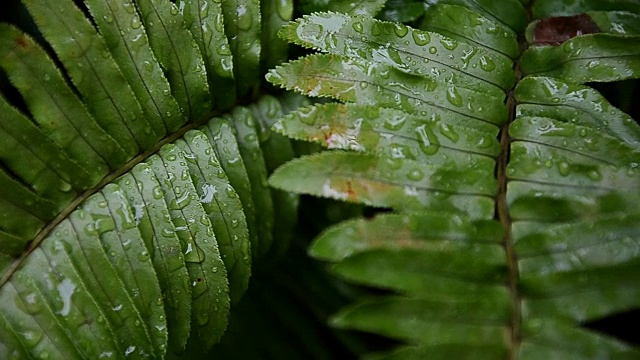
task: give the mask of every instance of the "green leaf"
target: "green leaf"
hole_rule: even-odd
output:
[[[125,150],[126,160],[136,154],[140,148],[148,150],[160,136],[154,133],[131,89],[108,50],[104,40],[76,6],[69,0],[58,1],[55,6],[48,1],[38,0],[26,0],[25,4],[37,23],[44,36],[48,40],[66,69],[69,76],[94,117]]]
[[[433,112],[437,116],[448,113],[465,121],[477,121],[501,125],[506,117],[506,109],[501,99],[494,96],[446,83],[443,76],[433,79],[407,74],[385,64],[333,55],[312,55],[302,59],[290,62],[273,70],[267,75],[267,79],[275,84],[313,96],[331,97],[347,102],[356,102],[361,104],[395,108],[416,115],[426,115]]]
[[[225,190],[229,197],[238,197],[242,204],[247,224],[249,234],[251,251],[254,257],[256,256],[259,248],[259,238],[257,228],[256,211],[252,196],[252,190],[244,159],[241,155],[235,135],[232,126],[227,119],[218,118],[214,118],[206,125],[201,128],[209,137],[212,141],[212,147],[218,159],[223,159],[219,162],[223,170],[216,172],[217,176],[222,177],[227,177],[232,187]]]
[[[473,11],[460,6],[443,4],[433,6],[429,7],[420,25],[421,29],[442,34],[455,40],[472,43],[472,45],[501,53],[513,59],[517,58],[520,52],[516,33],[511,29],[503,25],[499,22],[495,22]]]
[[[187,25],[177,6],[171,2],[160,0],[139,0],[135,3],[139,9],[143,24],[147,29],[150,44],[153,51],[165,72],[171,86],[171,92],[176,99],[186,117],[191,119],[198,120],[210,109],[211,101],[207,79],[207,70],[204,63],[203,56],[194,38],[190,32],[186,31]]]
[[[246,167],[247,174],[251,188],[251,198],[255,207],[256,217],[256,226],[255,230],[260,237],[259,245],[254,249],[256,257],[266,254],[273,242],[272,231],[274,224],[273,211],[273,204],[270,190],[267,185],[266,171],[266,167],[260,147],[255,121],[249,109],[242,107],[236,107],[230,116],[230,123],[233,124],[240,154],[247,162],[251,162],[253,166]]]
[[[534,359],[540,356],[558,357],[570,359],[582,359],[592,357],[614,357],[624,359],[632,359],[640,354],[637,350],[628,345],[614,339],[606,338],[565,323],[561,321],[542,321],[538,319],[533,319],[523,324],[524,331],[531,340],[523,343],[519,353],[520,358],[527,359]]]
[[[185,156],[190,173],[194,174],[192,178],[199,200],[212,222],[212,227],[223,260],[229,276],[230,296],[233,302],[237,302],[248,286],[250,272],[251,257],[248,230],[245,218],[242,211],[242,204],[235,194],[228,191],[233,188],[225,175],[221,178],[218,174],[223,171],[207,137],[203,133],[195,131],[185,133],[185,139],[176,141],[176,145],[180,147]]]
[[[226,328],[229,309],[229,301],[227,277],[227,272],[221,259],[215,235],[212,230],[210,220],[198,199],[197,193],[191,181],[184,154],[176,145],[168,145],[160,149],[160,156],[154,155],[150,158],[151,166],[157,177],[169,209],[169,213],[172,218],[175,231],[180,241],[185,263],[189,274],[192,298],[192,317],[198,330],[199,338],[207,349],[217,342]]]
[[[349,0],[338,0],[336,1],[331,1],[328,5],[327,10],[332,11],[354,15],[367,15],[374,16],[385,4],[387,0],[359,0],[355,1]]]
[[[281,31],[282,35],[297,44],[331,53],[352,57],[359,57],[380,64],[386,64],[401,71],[433,79],[438,79],[446,75],[440,73],[451,72],[457,74],[450,80],[455,84],[468,89],[486,92],[502,98],[503,94],[498,88],[506,91],[513,85],[512,60],[504,56],[459,42],[436,33],[426,32],[409,28],[401,24],[384,22],[364,17],[351,17],[342,14],[326,13],[316,13],[292,23]]]
[[[331,97],[346,103],[321,103],[297,110],[279,120],[273,128],[290,137],[352,152],[327,151],[294,160],[277,169],[269,180],[272,185],[286,190],[393,209],[394,213],[347,221],[324,230],[311,246],[310,255],[333,262],[329,270],[348,282],[384,290],[383,294],[360,298],[332,318],[333,326],[375,333],[402,341],[400,348],[371,358],[512,358],[525,359],[538,357],[577,358],[609,357],[634,358],[638,349],[585,328],[584,324],[638,307],[638,287],[632,284],[639,271],[637,236],[639,148],[637,122],[609,103],[598,91],[575,83],[636,78],[633,52],[638,42],[635,36],[602,34],[577,36],[556,47],[533,46],[524,52],[516,69],[505,68],[504,73],[518,76],[516,87],[507,96],[508,115],[502,102],[506,87],[494,93],[486,90],[482,82],[462,82],[469,74],[456,72],[454,52],[445,63],[452,76],[433,77],[406,66],[403,57],[382,56],[375,24],[385,24],[369,18],[325,13],[308,15],[286,27],[282,34],[292,42],[331,53],[309,55],[273,69],[266,78],[273,83],[315,97]],[[476,52],[487,43],[486,53],[519,55],[512,32],[502,25],[492,27],[507,38],[460,28],[484,16],[493,20],[501,18],[484,2],[442,1],[428,4],[425,25],[432,32],[400,31],[407,34],[430,34],[440,31]],[[579,61],[603,61],[603,71],[589,72]],[[459,107],[446,96],[453,87],[464,99]],[[408,180],[420,174],[416,191]],[[480,105],[490,107],[492,114],[477,110]],[[401,49],[393,36],[385,42]],[[478,102],[477,92],[486,96]]]
[[[154,132],[161,137],[178,129],[182,124],[182,113],[175,99],[170,94],[171,89],[167,80],[164,75],[156,58],[152,52],[145,29],[133,3],[127,0],[113,1],[106,1],[88,0],[87,5],[92,13],[97,15],[92,18],[97,24],[106,44],[139,102],[146,117],[150,122]]]
[[[96,122],[73,92],[50,58],[31,38],[12,27],[2,24],[0,34],[3,41],[0,48],[3,56],[2,68],[9,73],[9,78],[14,86],[22,93],[32,115],[42,131],[62,150],[63,150],[84,169],[68,179],[76,188],[83,189],[93,185],[107,173],[110,167],[114,168],[128,160],[133,154],[133,148],[119,145],[115,139],[132,139],[128,133],[105,132]],[[22,117],[13,110],[14,117]],[[3,99],[4,108],[10,107]],[[34,83],[32,78],[43,79]],[[100,139],[99,143],[89,140]]]
[[[497,22],[502,23],[515,31],[520,31],[524,29],[526,25],[527,19],[526,11],[521,1],[515,0],[508,0],[500,2],[496,2],[491,0],[435,0],[426,3],[427,8],[436,4],[446,4],[463,6]]]
[[[518,102],[517,116],[541,116],[592,128],[606,133],[630,144],[634,145],[640,142],[640,129],[631,117],[613,106],[598,92],[585,86],[571,84],[551,78],[541,77],[527,77],[520,82],[515,90],[515,97]]]
[[[640,15],[624,11],[612,11],[608,12],[602,11],[593,11],[588,13],[592,20],[595,22],[602,32],[623,35],[640,35]]]
[[[191,287],[181,248],[180,241],[177,236],[170,218],[166,216],[169,210],[164,200],[158,180],[149,165],[145,163],[141,163],[132,169],[131,174],[126,174],[117,180],[118,185],[124,190],[133,208],[140,233],[148,249],[152,249],[151,255],[161,291],[164,296],[167,326],[171,335],[169,339],[169,347],[172,351],[177,352],[184,348],[190,333],[191,305],[190,297]]]
[[[271,96],[263,96],[259,102],[250,107],[253,115],[260,145],[264,157],[267,173],[273,172],[276,168],[290,160],[295,156],[292,144],[289,139],[271,130],[272,125],[284,114],[279,101]],[[298,212],[299,196],[294,193],[271,189],[272,200],[274,209],[279,209],[274,214],[273,239],[272,251],[276,254],[276,258],[286,252],[293,237],[293,231],[298,219]]]
[[[407,158],[427,163],[434,152],[462,152],[497,157],[499,150],[499,145],[496,139],[497,128],[480,129],[468,127],[469,123],[456,123],[450,124],[435,116],[430,119],[411,115],[398,110],[365,105],[329,103],[303,108],[289,114],[274,125],[274,129],[291,138],[317,142],[330,149],[354,150],[382,154],[391,158]]]
[[[521,61],[521,67],[523,72],[528,75],[547,76],[562,79],[575,83],[583,83],[597,81],[617,81],[627,79],[634,79],[640,77],[640,37],[632,37],[621,35],[597,34],[590,34],[575,37],[565,42],[560,46],[537,46],[529,48],[523,55]]]
[[[507,345],[504,340],[502,334],[506,329],[510,315],[508,302],[504,301],[499,305],[492,302],[483,302],[482,299],[462,301],[454,304],[450,302],[438,302],[421,299],[401,297],[385,297],[373,301],[363,302],[343,311],[334,317],[332,323],[337,326],[372,332],[377,332],[392,338],[412,342],[420,342],[430,347],[436,347],[449,344],[464,347],[470,346],[470,350],[479,346],[489,346],[505,349]],[[458,339],[461,333],[465,333],[464,340],[452,343],[452,339]],[[415,314],[425,315],[417,318]],[[465,321],[461,322],[462,317]]]
[[[380,18],[399,17],[427,31],[371,18],[385,1],[161,0],[56,1],[27,0],[4,14],[0,32],[0,272],[0,358],[333,358],[364,356],[375,347],[373,358],[538,359],[639,358],[640,349],[601,330],[602,320],[640,307],[639,215],[640,126],[615,106],[628,109],[637,77],[637,5],[635,1],[479,0],[390,1]],[[337,328],[369,331],[398,341],[372,345],[357,334],[320,325],[347,303],[329,322]],[[266,79],[284,88],[339,102],[313,101],[290,92],[275,98],[277,90],[262,81],[260,70],[273,66]],[[289,58],[286,41],[321,51],[281,65]],[[609,93],[610,86],[595,85],[603,94],[581,83],[607,82],[625,79],[622,101]],[[308,240],[318,232],[308,253],[330,264],[315,263],[302,255]],[[293,15],[310,9],[325,10],[285,24]],[[358,205],[299,197],[299,193],[353,202]]]
[[[202,55],[208,78],[209,89],[217,106],[224,109],[231,107],[235,98],[235,93],[226,89],[235,85],[233,81],[233,59],[224,30],[224,23],[221,3],[208,0],[201,0],[191,1],[181,0],[178,5],[184,17],[185,22],[196,42]]]
[[[328,152],[293,160],[274,172],[269,181],[272,186],[287,190],[354,202],[361,202],[368,205],[408,210],[427,209],[448,211],[467,215],[473,218],[491,218],[493,211],[491,196],[495,195],[497,186],[495,180],[484,175],[493,169],[494,163],[490,158],[476,158],[466,155],[453,158],[441,157],[434,157],[432,162],[426,164],[407,159],[395,159],[341,152]]]
[[[533,3],[532,10],[533,18],[539,18],[555,16],[565,16],[577,14],[589,11],[611,11],[622,10],[637,14],[640,13],[640,5],[634,0],[579,0],[575,1],[559,0],[537,0]]]
[[[402,214],[379,215],[372,220],[359,219],[346,222],[329,229],[316,238],[310,250],[310,254],[320,259],[337,262],[356,254],[378,249],[398,250],[411,249],[429,251],[440,249],[458,250],[467,246],[468,240],[481,244],[499,244],[502,239],[502,229],[496,221],[478,220],[472,221],[465,217],[448,213],[442,214],[430,213]],[[416,283],[417,286],[424,286],[428,283]]]
[[[4,97],[0,97],[0,111],[6,121],[0,122],[0,135],[4,141],[4,146],[0,147],[0,157],[4,165],[26,182],[30,184],[32,189],[37,193],[47,198],[66,197],[73,184],[81,190],[83,181],[89,182],[88,170],[83,168],[73,160],[47,137],[44,132],[16,109],[10,105]],[[15,158],[12,154],[21,153],[22,155],[20,159]]]
[[[260,37],[261,23],[260,2],[253,0],[231,0],[221,2],[224,18],[224,27],[235,63],[234,72],[239,96],[247,95],[253,92],[258,78],[258,74],[261,49]]]
[[[266,70],[274,67],[287,60],[288,50],[289,46],[287,42],[278,37],[278,30],[293,18],[294,4],[292,0],[265,0],[261,2],[262,27],[261,31],[262,43],[262,68]]]

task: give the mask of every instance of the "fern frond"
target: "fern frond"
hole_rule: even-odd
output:
[[[404,345],[378,358],[536,358],[540,356],[562,358],[631,357],[640,355],[639,349],[581,327],[583,323],[639,307],[638,286],[631,283],[639,274],[637,208],[638,133],[640,126],[593,89],[579,84],[639,78],[636,69],[640,62],[635,49],[640,40],[624,20],[612,34],[573,34],[556,46],[538,46],[533,28],[550,25],[543,19],[530,25],[526,35],[531,44],[515,44],[515,34],[524,31],[526,11],[520,2],[442,1],[429,5],[422,25],[428,32],[360,16],[317,12],[291,23],[280,34],[291,41],[329,54],[312,54],[273,69],[266,78],[273,83],[311,96],[327,96],[343,102],[315,105],[294,111],[277,122],[273,129],[292,138],[313,141],[334,150],[296,159],[276,170],[269,183],[282,189],[394,209],[395,213],[350,221],[328,228],[310,247],[310,255],[333,263],[330,270],[347,281],[388,290],[391,294],[364,298],[335,315],[332,322],[337,327],[373,332],[402,341]],[[612,29],[612,19],[634,19],[623,0],[618,8],[607,2],[617,13],[588,13],[605,28]],[[584,10],[602,10],[589,2],[580,2]]]
[[[57,358],[146,357],[158,358],[182,352],[189,341],[206,351],[219,341],[227,326],[229,313],[248,287],[252,266],[261,257],[281,255],[286,245],[274,243],[273,233],[291,238],[292,223],[275,232],[273,202],[275,198],[289,216],[297,211],[297,196],[282,193],[273,196],[266,186],[267,164],[272,169],[293,157],[290,141],[282,136],[269,143],[268,127],[282,114],[280,100],[269,96],[258,100],[250,107],[238,107],[223,117],[204,117],[206,113],[221,115],[236,101],[235,93],[219,87],[218,80],[233,85],[233,70],[239,66],[251,70],[245,59],[254,59],[255,72],[261,56],[259,30],[247,35],[256,46],[246,49],[237,45],[231,57],[220,3],[204,0],[174,3],[162,0],[86,2],[84,10],[69,0],[52,4],[36,0],[24,1],[47,43],[43,47],[12,25],[0,24],[0,65],[27,106],[23,108],[1,97],[0,133],[7,145],[0,152],[0,262],[2,273],[0,289],[0,358],[47,357]],[[254,87],[260,79],[250,71],[241,75],[241,88]],[[260,17],[258,3],[250,2],[252,27]],[[240,30],[246,30],[246,21],[235,23]]]

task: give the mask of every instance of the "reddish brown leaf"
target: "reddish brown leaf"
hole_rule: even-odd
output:
[[[539,45],[558,45],[576,36],[601,32],[596,23],[586,14],[572,16],[552,17],[539,20],[534,29],[534,44]]]

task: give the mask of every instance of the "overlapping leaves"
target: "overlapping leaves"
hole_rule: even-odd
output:
[[[310,250],[313,256],[333,262],[332,270],[347,280],[397,293],[362,300],[334,317],[337,326],[374,332],[404,341],[406,345],[383,358],[556,358],[637,357],[640,351],[609,337],[583,329],[579,324],[640,306],[636,280],[640,274],[638,213],[638,125],[596,91],[580,83],[638,78],[640,58],[637,48],[640,41],[630,23],[629,3],[608,1],[605,9],[585,0],[574,12],[608,10],[588,14],[601,33],[579,36],[578,29],[558,46],[537,46],[533,23],[527,32],[531,45],[521,56],[516,35],[525,29],[527,15],[520,1],[508,3],[481,1],[442,1],[429,4],[420,30],[364,17],[325,12],[312,14],[289,24],[280,34],[290,41],[326,53],[310,55],[271,70],[267,77],[270,82],[311,96],[330,97],[342,103],[316,104],[287,115],[273,127],[289,137],[317,142],[333,150],[295,160],[278,169],[270,179],[271,185],[288,190],[391,208],[397,213],[355,220],[331,228],[318,238]],[[564,3],[548,1],[533,5],[538,18],[555,14],[550,3]],[[570,18],[555,19],[563,26]]]
[[[206,350],[219,340],[226,328],[230,307],[238,301],[247,287],[252,265],[258,258],[282,253],[296,218],[297,197],[268,189],[266,182],[267,173],[293,156],[289,140],[268,130],[283,111],[280,101],[267,95],[249,107],[238,107],[223,115],[241,97],[258,87],[260,66],[272,64],[286,54],[286,44],[274,36],[277,27],[292,17],[291,2],[273,1],[220,2],[204,0],[170,2],[162,0],[87,0],[82,10],[71,0],[56,1],[27,0],[23,1],[46,42],[41,44],[13,25],[0,24],[0,64],[22,101],[0,95],[0,135],[4,144],[0,150],[0,268],[2,272],[0,294],[0,358],[161,358],[171,352],[181,352],[190,338]],[[260,52],[274,42],[275,53]],[[273,233],[284,239],[275,246]],[[277,219],[281,227],[272,228]]]

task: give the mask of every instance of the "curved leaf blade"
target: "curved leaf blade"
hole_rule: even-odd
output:
[[[499,126],[507,119],[506,107],[501,98],[459,87],[440,78],[428,78],[407,74],[385,64],[334,55],[319,55],[315,54],[286,64],[270,71],[266,79],[273,83],[311,96],[332,97],[345,102],[355,102],[360,104],[394,108],[418,115],[441,112],[450,113],[456,117],[463,117],[470,121],[481,121]]]
[[[220,177],[219,173],[223,171],[207,137],[204,133],[193,130],[186,133],[184,140],[179,140],[175,143],[184,153],[189,171],[192,175],[192,180],[198,196],[199,201],[209,216],[219,249],[228,275],[230,296],[232,303],[237,302],[247,288],[251,271],[251,254],[247,224],[242,211],[242,204],[235,194],[229,195],[229,189],[233,189],[226,176]]]
[[[282,36],[295,43],[333,54],[360,58],[382,64],[385,64],[410,74],[439,78],[440,73],[449,72],[456,74],[449,79],[455,84],[473,90],[485,92],[500,97],[513,85],[512,60],[504,56],[434,33],[414,29],[401,24],[385,22],[364,17],[352,17],[343,14],[327,13],[315,13],[293,22],[281,31]]]
[[[102,38],[81,11],[69,0],[63,0],[54,4],[41,0],[25,0],[25,4],[30,13],[64,65],[71,80],[82,96],[93,116],[122,147],[129,158],[136,154],[139,149],[147,149],[154,145],[159,136],[153,133],[153,129],[144,116],[140,105],[109,51]]]
[[[0,37],[3,41],[0,47],[3,60],[1,66],[7,72],[12,83],[21,93],[35,121],[43,133],[54,143],[83,169],[68,180],[79,190],[83,190],[95,184],[110,170],[124,163],[132,154],[130,149],[123,148],[115,139],[120,139],[121,135],[117,133],[110,134],[101,128],[67,84],[61,73],[55,66],[52,59],[27,35],[8,25],[0,24]],[[43,80],[34,82],[34,77]],[[91,141],[91,139],[100,139],[101,141]],[[13,117],[20,117],[18,113]],[[13,126],[7,123],[6,127]],[[10,112],[16,113],[16,109]],[[8,123],[8,119],[2,122]]]
[[[184,20],[198,45],[207,71],[209,89],[213,97],[213,101],[218,108],[225,109],[231,107],[235,99],[235,93],[227,90],[235,85],[233,78],[233,60],[229,44],[224,32],[224,23],[220,1],[200,0],[191,1],[181,0],[178,6],[184,16]]]
[[[274,125],[274,129],[291,138],[316,142],[330,149],[351,150],[381,154],[393,158],[406,158],[426,162],[430,161],[431,151],[425,151],[433,144],[437,144],[442,152],[462,152],[483,155],[495,158],[498,154],[497,129],[491,126],[489,131],[469,127],[470,123],[456,123],[433,116],[429,118],[415,116],[393,109],[354,104],[328,103],[302,108],[282,118]]]
[[[221,2],[224,18],[224,25],[229,44],[234,61],[234,76],[236,80],[237,90],[238,96],[250,95],[254,91],[258,77],[259,66],[261,50],[260,36],[261,26],[261,15],[260,2],[253,0],[230,0]]]
[[[425,209],[450,211],[454,213],[467,214],[473,218],[491,218],[493,214],[493,202],[491,198],[498,189],[495,180],[485,175],[493,170],[494,162],[481,159],[470,161],[466,156],[459,159],[434,158],[435,163],[425,164],[406,159],[392,159],[360,154],[337,152],[326,152],[294,160],[279,168],[269,179],[270,185],[281,189],[381,207],[389,207],[404,211]]]
[[[420,25],[420,29],[426,30],[439,33],[456,40],[464,42],[469,42],[476,46],[501,53],[513,59],[517,58],[520,53],[516,32],[498,22],[493,21],[472,10],[456,5],[450,5],[441,3],[428,8]]]
[[[211,108],[211,97],[207,80],[207,70],[204,63],[202,54],[192,34],[188,31],[182,14],[174,3],[160,0],[138,0],[136,4],[140,12],[142,21],[147,31],[151,48],[162,67],[166,71],[168,80],[171,86],[171,91],[181,108],[186,118],[182,119],[183,123],[188,119],[198,120]]]
[[[566,80],[572,83],[583,83],[595,81],[618,81],[628,79],[634,79],[640,77],[640,37],[634,37],[605,34],[590,34],[575,37],[556,47],[548,46],[541,46],[531,47],[523,53],[521,61],[521,69],[526,75],[547,76]]]
[[[182,123],[182,112],[173,96],[168,82],[150,46],[148,37],[134,3],[128,0],[113,1],[115,0],[104,1],[88,0],[86,3],[110,51],[137,98],[147,119],[151,124],[156,135],[160,138],[165,136],[168,132],[172,132],[179,128]]]

